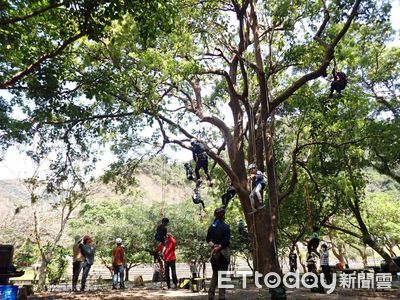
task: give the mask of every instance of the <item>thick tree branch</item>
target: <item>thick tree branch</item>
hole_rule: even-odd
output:
[[[271,106],[271,110],[275,109],[282,103],[296,92],[300,88],[309,81],[313,80],[321,76],[326,76],[327,72],[326,71],[328,66],[330,62],[334,57],[334,49],[338,43],[343,37],[348,30],[352,22],[356,16],[361,0],[357,0],[354,4],[351,12],[347,20],[342,29],[334,39],[331,44],[325,46],[326,53],[323,61],[316,70],[304,75],[297,80],[272,101]],[[324,23],[320,26],[322,27]]]
[[[362,236],[352,231],[329,224],[325,223],[323,224],[321,224],[321,226],[335,230],[337,230],[347,234],[353,236],[357,238],[362,239]]]
[[[60,54],[66,48],[71,44],[87,34],[87,31],[83,31],[78,34],[68,39],[59,47],[53,51],[49,53],[43,55],[36,61],[27,67],[23,70],[17,73],[10,79],[2,83],[0,83],[0,89],[6,89],[11,87],[24,77],[30,74],[31,73],[45,61],[49,59],[53,58]]]
[[[42,13],[54,8],[59,7],[65,4],[64,2],[56,2],[52,4],[50,4],[40,9],[32,12],[32,13],[23,16],[19,16],[9,19],[0,20],[0,26],[2,26],[15,23],[21,21],[23,21],[36,16]]]

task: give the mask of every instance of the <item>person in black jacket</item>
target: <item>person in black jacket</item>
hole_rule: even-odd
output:
[[[222,206],[221,208],[217,208],[214,212],[215,219],[208,229],[206,240],[212,248],[211,255],[211,263],[213,272],[209,290],[208,295],[208,299],[210,300],[214,299],[215,291],[218,281],[218,271],[227,271],[230,260],[230,227],[224,222],[225,218],[225,210]],[[219,299],[225,299],[225,289],[220,288],[219,291]]]
[[[212,180],[208,170],[208,158],[204,145],[197,140],[192,138],[191,143],[192,149],[193,159],[196,163],[195,169],[196,185],[198,187],[199,187],[201,183],[200,176],[200,172],[199,174],[200,169],[203,169],[209,183],[209,186],[212,186]]]

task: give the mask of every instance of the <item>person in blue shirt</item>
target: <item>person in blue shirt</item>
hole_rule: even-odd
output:
[[[262,172],[258,170],[255,164],[251,164],[248,166],[249,176],[249,180],[251,187],[250,200],[252,209],[251,213],[253,213],[260,209],[264,208],[263,197],[263,190],[265,186],[264,176]]]
[[[230,261],[230,227],[224,222],[225,218],[225,210],[222,206],[221,208],[217,208],[214,212],[215,219],[208,229],[206,240],[212,248],[211,255],[211,263],[213,272],[212,276],[209,290],[208,295],[208,299],[214,299],[216,289],[218,281],[218,271],[227,271]],[[219,299],[225,299],[225,289],[220,288],[219,291]]]
[[[191,143],[192,149],[193,159],[196,163],[194,173],[195,171],[196,182],[196,186],[199,187],[201,183],[200,176],[200,172],[199,174],[200,169],[203,169],[209,183],[209,186],[212,186],[212,180],[208,170],[208,156],[205,149],[204,145],[197,140],[192,138]]]
[[[86,287],[86,283],[91,267],[94,264],[95,246],[91,243],[93,242],[91,237],[87,235],[86,234],[83,238],[83,244],[81,244],[81,251],[82,253],[85,258],[83,265],[82,277],[81,282],[81,291],[84,291]]]

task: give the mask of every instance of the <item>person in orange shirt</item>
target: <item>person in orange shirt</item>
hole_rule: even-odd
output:
[[[117,237],[116,241],[116,245],[113,249],[112,254],[112,264],[114,273],[113,278],[113,289],[116,289],[118,282],[118,275],[119,273],[120,283],[120,289],[124,289],[125,288],[124,281],[124,277],[125,255],[125,250],[122,244],[122,239]]]

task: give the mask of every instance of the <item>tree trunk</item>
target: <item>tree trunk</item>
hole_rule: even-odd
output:
[[[46,259],[42,257],[41,263],[39,268],[39,272],[38,285],[37,291],[41,292],[46,290],[46,283],[47,271],[47,267],[48,263]]]
[[[363,237],[363,242],[369,246],[374,250],[380,255],[384,258],[385,262],[388,264],[390,272],[394,273],[396,272],[400,272],[400,268],[397,265],[393,260],[389,254],[380,246],[376,243],[370,235],[368,235]]]
[[[270,220],[267,212],[268,208],[264,208],[249,216],[246,216],[249,220],[248,224],[252,225],[249,227],[253,237],[253,260],[254,270],[259,272],[265,276],[268,272],[275,272],[280,273],[280,268],[276,250],[275,247],[275,235],[270,223],[266,220]]]
[[[129,281],[129,272],[131,268],[131,266],[128,267],[128,265],[123,266],[125,267],[125,271],[124,282]]]
[[[299,259],[299,262],[303,269],[304,274],[305,273],[307,272],[307,268],[305,262],[303,262],[299,247],[298,247],[297,243],[295,247],[297,255]]]
[[[363,219],[359,205],[360,199],[357,187],[355,183],[352,167],[348,160],[347,164],[352,185],[353,189],[354,198],[354,202],[349,201],[349,207],[352,211],[357,221],[359,226],[362,233],[362,237],[363,243],[369,246],[374,250],[380,255],[382,256],[388,265],[391,272],[399,272],[400,270],[399,266],[397,266],[389,254],[378,244],[376,242],[371,235]]]

